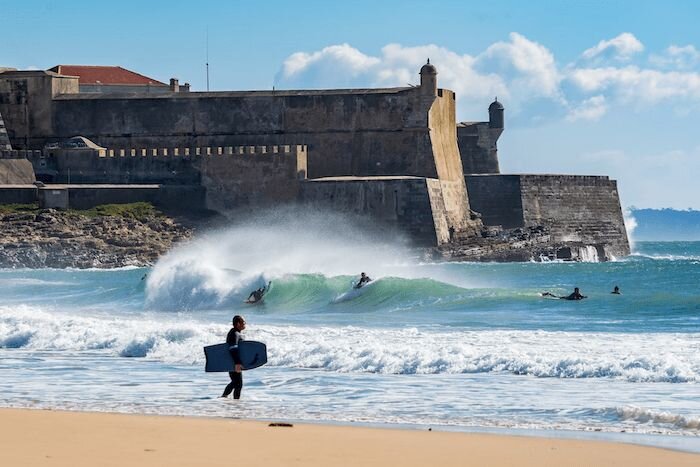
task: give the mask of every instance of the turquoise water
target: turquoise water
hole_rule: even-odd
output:
[[[654,435],[652,445],[680,435],[692,447],[700,432],[700,242],[638,243],[631,257],[610,263],[426,264],[411,257],[410,251],[382,244],[357,252],[352,241],[331,234],[295,240],[295,249],[278,234],[240,229],[219,232],[176,250],[150,269],[90,270],[0,270],[0,406],[197,415],[332,422],[355,422],[450,429],[527,429],[545,433],[555,430]],[[233,314],[244,314],[249,324],[247,338],[267,342],[270,364],[246,374],[242,401],[217,399],[227,382],[227,374],[204,374],[202,346],[223,341]],[[262,305],[244,305],[248,293],[270,279],[273,286]],[[588,299],[577,302],[541,298],[540,291],[567,294],[577,285]],[[362,269],[376,280],[361,290],[350,286]],[[623,295],[609,294],[615,284]]]

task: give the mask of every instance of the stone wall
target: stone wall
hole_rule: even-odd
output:
[[[252,206],[263,207],[287,203],[296,202],[299,196],[300,181],[306,178],[307,162],[307,147],[300,145],[284,145],[280,146],[269,146],[234,148],[234,154],[227,154],[198,157],[193,160],[194,167],[201,173],[201,185],[206,191],[206,208],[219,212],[225,212]]]
[[[494,226],[499,225],[507,229],[521,227],[525,224],[523,216],[522,199],[520,185],[520,175],[467,175],[465,178],[470,200],[471,209],[481,214],[483,223],[488,226]]]
[[[521,182],[524,218],[527,226],[544,224],[551,226],[551,235],[555,241],[580,243],[595,245],[606,245],[606,254],[619,257],[629,255],[630,250],[619,198],[616,181],[610,180],[607,176],[545,175],[521,175]]]
[[[491,127],[489,122],[462,122],[457,125],[457,137],[464,174],[496,174],[500,173],[497,148],[497,141],[504,129]]]
[[[505,228],[543,226],[548,227],[553,243],[599,247],[599,256],[614,257],[628,255],[630,251],[616,183],[605,176],[545,175],[473,175],[466,178],[473,210],[481,213],[485,225],[501,225]]]
[[[430,129],[430,138],[436,164],[438,179],[440,186],[440,195],[448,226],[466,235],[476,234],[478,227],[469,219],[469,202],[464,179],[457,141],[455,114],[455,94],[451,91],[438,88],[438,99],[432,104],[428,116],[428,125]],[[438,241],[441,241],[440,229],[438,229]]]
[[[71,79],[49,72],[8,72],[0,74],[0,110],[5,118],[13,146],[22,149],[41,149],[46,144],[60,141],[78,135],[83,135],[101,146],[116,149],[166,147],[192,147],[284,144],[291,141],[309,146],[309,177],[348,175],[409,175],[438,177],[428,129],[428,113],[434,102],[444,98],[437,96],[426,97],[418,88],[403,88],[318,91],[269,91],[154,94],[114,93],[78,93],[77,78],[74,87],[60,84],[64,81],[72,83]],[[454,99],[450,92],[446,99]]]
[[[1,113],[0,114],[0,150],[11,150],[12,148],[10,141],[8,137],[6,128]]]
[[[440,185],[437,180],[414,177],[335,177],[304,181],[301,186],[301,202],[338,212],[363,216],[370,216],[380,224],[405,234],[418,245],[431,246],[442,243],[448,239],[448,227]]]
[[[26,157],[33,164],[40,179],[48,183],[73,184],[158,184],[167,187],[200,187],[206,194],[206,207],[221,212],[253,205],[258,207],[298,200],[299,180],[306,178],[307,164],[307,147],[300,145],[282,145],[278,146],[256,146],[138,149],[115,150],[96,147],[57,148],[40,151],[13,150],[0,153],[17,157]],[[96,190],[84,192],[96,194]]]
[[[33,185],[6,185],[0,184],[0,205],[5,204],[34,204],[37,200],[37,187]]]
[[[0,74],[0,113],[3,115],[8,136],[13,147],[20,149],[42,149],[47,140],[47,135],[54,134],[54,121],[55,115],[54,98],[61,94],[70,94],[77,93],[79,88],[77,77],[62,76],[52,72],[42,71],[7,71]]]
[[[14,185],[33,184],[36,180],[32,164],[26,159],[27,151],[16,151],[4,149],[0,151],[0,185]]]

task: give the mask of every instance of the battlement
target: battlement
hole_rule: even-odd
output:
[[[298,156],[307,153],[307,145],[267,145],[265,146],[232,146],[198,147],[143,148],[113,149],[98,149],[94,151],[101,157],[106,157],[110,158],[119,157],[187,157],[210,156],[257,156],[261,155]]]
[[[14,150],[2,149],[0,152],[0,159],[27,159],[32,160],[32,159],[41,157],[43,151],[37,150]]]

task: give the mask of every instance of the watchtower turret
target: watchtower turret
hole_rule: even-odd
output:
[[[420,83],[421,93],[426,95],[437,96],[437,71],[435,67],[431,64],[429,58],[426,64],[421,67],[420,74]]]
[[[488,109],[489,113],[489,127],[491,128],[504,129],[504,108],[502,104],[495,98],[494,102],[491,103]]]

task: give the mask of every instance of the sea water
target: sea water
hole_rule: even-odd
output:
[[[341,423],[390,424],[419,428],[470,430],[533,430],[540,434],[600,432],[644,435],[642,442],[661,445],[680,439],[682,448],[700,451],[700,242],[638,243],[632,256],[605,263],[427,263],[395,243],[371,242],[362,231],[338,225],[304,227],[297,224],[286,228],[253,226],[221,230],[174,250],[151,268],[72,270],[0,270],[0,406]],[[243,398],[237,401],[218,398],[228,381],[226,373],[205,373],[202,346],[223,342],[234,314],[243,314],[248,322],[245,338],[267,343],[269,364],[244,374]],[[243,304],[250,291],[271,281],[272,285],[262,304]],[[566,295],[578,286],[587,299],[572,301],[542,298],[541,292]],[[375,280],[360,290],[351,287],[363,270]],[[623,294],[610,294],[615,284]]]

